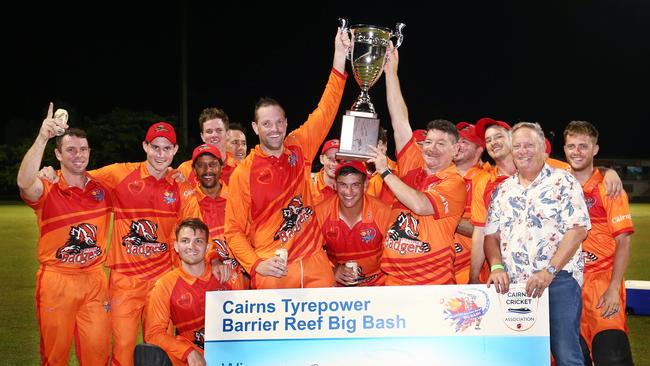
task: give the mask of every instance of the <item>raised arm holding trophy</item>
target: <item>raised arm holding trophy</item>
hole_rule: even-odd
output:
[[[337,159],[348,160],[369,160],[368,145],[376,146],[379,129],[379,121],[368,92],[380,77],[382,73],[386,57],[386,52],[390,45],[391,38],[396,38],[395,47],[399,47],[403,39],[402,30],[406,25],[402,23],[397,23],[395,33],[388,28],[362,24],[354,25],[349,28],[347,19],[339,18],[341,30],[350,32],[352,41],[348,59],[350,59],[354,77],[362,91],[352,106],[343,117],[339,151],[336,155]]]

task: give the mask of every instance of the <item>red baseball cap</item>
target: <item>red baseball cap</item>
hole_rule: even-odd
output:
[[[197,146],[193,151],[192,155],[192,159],[193,163],[199,156],[206,154],[210,154],[214,156],[216,158],[222,161],[224,161],[223,160],[219,151],[217,147],[211,144],[204,144]]]
[[[479,146],[484,147],[484,139],[483,139],[476,135],[476,130],[475,126],[466,122],[459,122],[456,126],[458,131],[459,137],[463,138]]]
[[[146,142],[150,143],[154,139],[158,137],[163,137],[169,140],[172,144],[176,145],[176,134],[173,126],[166,122],[157,122],[152,125],[149,128],[145,138]]]
[[[545,139],[545,151],[547,155],[550,155],[552,151],[552,147],[550,142],[546,137]]]
[[[335,176],[338,176],[341,169],[345,167],[351,167],[360,172],[361,173],[366,175],[366,178],[370,178],[370,175],[368,173],[364,163],[360,161],[356,160],[347,160],[338,163],[336,168],[335,171]]]
[[[476,124],[476,135],[483,140],[485,139],[485,132],[490,125],[496,125],[506,129],[506,130],[510,130],[512,127],[503,121],[498,121],[491,118],[480,118]]]
[[[413,135],[415,139],[416,142],[421,142],[425,140],[426,139],[427,131],[427,130],[422,129],[418,129],[413,131]]]
[[[325,142],[323,147],[321,151],[321,155],[323,155],[330,149],[336,149],[338,152],[340,145],[340,143],[338,139],[332,139]]]

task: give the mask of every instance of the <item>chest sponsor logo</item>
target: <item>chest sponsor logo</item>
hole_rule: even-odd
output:
[[[627,220],[631,220],[631,215],[629,214],[624,214],[626,215],[621,215],[613,217],[612,220],[612,224],[617,224],[623,221]]]
[[[311,207],[303,207],[302,196],[297,196],[292,198],[292,199],[287,207],[282,209],[282,215],[283,221],[280,228],[276,232],[274,236],[274,240],[281,240],[282,244],[288,242],[296,233],[300,232],[303,226],[309,219],[313,215],[313,211]]]
[[[61,263],[83,265],[93,260],[101,255],[102,251],[97,245],[97,228],[94,224],[83,223],[78,226],[71,226],[69,232],[69,236],[65,244],[58,249],[55,256]]]
[[[430,251],[430,247],[429,243],[422,242],[419,238],[419,234],[418,227],[419,223],[418,219],[412,216],[411,213],[406,214],[402,211],[387,232],[385,243],[386,248],[396,251],[401,255],[426,253]]]
[[[456,333],[462,332],[471,327],[479,331],[482,319],[487,312],[490,306],[490,302],[488,294],[484,291],[479,289],[468,289],[459,292],[450,298],[442,299],[444,315],[444,319],[448,321],[450,326],[453,327]]]
[[[168,250],[168,244],[158,242],[157,229],[158,224],[145,219],[135,221],[132,221],[129,233],[122,238],[122,244],[126,249],[127,254],[141,256],[149,256],[164,252]]]

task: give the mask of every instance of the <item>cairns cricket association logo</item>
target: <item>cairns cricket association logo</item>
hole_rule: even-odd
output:
[[[157,231],[157,224],[145,219],[134,221],[131,222],[130,231],[122,239],[122,245],[126,247],[127,254],[143,256],[149,256],[153,254],[165,252],[168,248],[168,244],[158,242]]]
[[[419,234],[418,228],[419,222],[410,212],[408,213],[401,212],[387,232],[385,243],[385,247],[393,250],[397,252],[401,255],[426,253],[430,251],[430,244],[423,242],[418,238]]]
[[[484,290],[471,288],[459,291],[454,296],[441,300],[443,307],[444,319],[449,321],[450,324],[454,329],[456,333],[464,331],[472,326],[478,331],[480,328],[480,324],[484,316],[490,308],[490,301],[489,296]]]
[[[298,232],[302,229],[303,224],[307,222],[314,213],[312,207],[303,207],[302,195],[297,196],[292,198],[287,207],[282,209],[282,217],[283,221],[281,227],[276,232],[274,236],[274,240],[281,240],[282,244],[288,241]]]
[[[69,232],[69,236],[65,244],[57,250],[55,255],[62,263],[71,264],[78,264],[82,265],[87,263],[98,257],[102,254],[102,250],[97,245],[97,228],[94,224],[83,223],[78,226],[71,226]]]
[[[526,292],[524,288],[511,288],[509,292],[505,294],[499,295],[499,300],[501,311],[502,320],[509,329],[519,332],[523,332],[532,328],[538,318],[537,311],[540,298],[534,298],[527,296]]]

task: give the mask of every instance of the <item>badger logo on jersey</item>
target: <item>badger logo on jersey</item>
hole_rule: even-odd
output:
[[[122,237],[122,245],[127,248],[127,254],[149,256],[153,254],[163,252],[167,250],[167,244],[158,242],[157,229],[158,224],[145,219],[134,221],[132,221],[129,233]]]
[[[239,266],[239,262],[234,258],[230,257],[230,253],[227,248],[227,244],[225,240],[213,239],[214,249],[217,254],[222,262],[227,265],[234,270]]]
[[[309,220],[309,218],[313,215],[313,211],[311,207],[303,207],[302,197],[300,196],[293,197],[287,207],[282,209],[282,214],[283,222],[280,228],[276,232],[274,236],[274,240],[280,240],[284,243],[288,241],[298,232],[302,229],[302,225]]]
[[[70,226],[69,235],[68,239],[64,245],[58,249],[55,255],[62,263],[73,264],[85,264],[101,255],[102,251],[97,245],[97,228],[94,224],[83,223],[78,226]]]
[[[457,254],[462,252],[463,250],[463,248],[461,244],[459,243],[454,243],[454,250],[456,254],[457,252]]]
[[[418,238],[419,234],[418,228],[419,222],[411,213],[406,214],[402,211],[387,232],[385,246],[389,249],[395,250],[401,255],[426,253],[430,251],[430,244],[423,242]]]
[[[583,250],[582,254],[585,264],[596,262],[598,259],[597,255],[591,252]]]

